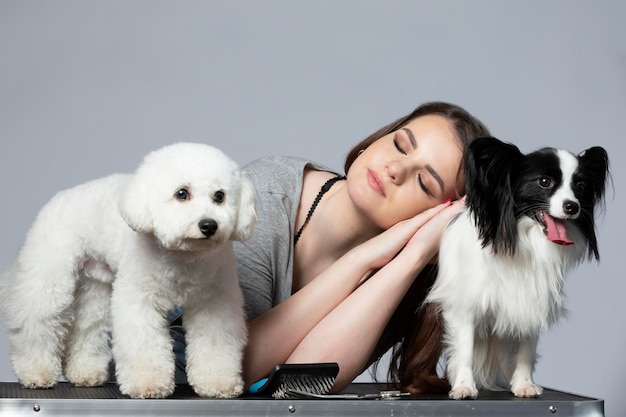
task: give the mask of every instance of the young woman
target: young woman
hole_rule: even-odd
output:
[[[434,102],[422,105],[406,116],[382,128],[361,142],[348,154],[345,165],[345,177],[311,161],[296,158],[272,157],[256,161],[245,167],[258,191],[258,220],[253,239],[235,246],[239,279],[244,292],[249,323],[249,341],[244,360],[244,377],[248,385],[268,375],[277,363],[337,362],[341,368],[334,389],[341,390],[390,348],[395,347],[390,374],[403,388],[415,392],[426,389],[436,378],[436,366],[440,352],[438,340],[441,324],[431,311],[419,307],[434,278],[434,265],[441,235],[448,222],[462,206],[462,202],[451,202],[464,194],[463,175],[460,169],[464,149],[473,138],[490,135],[487,128],[462,108],[448,103]]]

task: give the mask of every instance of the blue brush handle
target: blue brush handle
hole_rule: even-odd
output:
[[[267,383],[268,379],[269,378],[264,378],[254,383],[249,387],[249,391],[251,394],[255,394]]]

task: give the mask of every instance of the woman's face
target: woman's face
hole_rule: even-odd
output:
[[[347,186],[351,198],[358,210],[378,226],[385,229],[402,220],[409,218],[450,198],[454,198],[458,189],[458,173],[462,156],[461,145],[447,119],[437,115],[427,115],[416,118],[400,129],[379,139],[362,152],[355,160],[349,170]]]

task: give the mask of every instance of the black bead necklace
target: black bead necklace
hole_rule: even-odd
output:
[[[310,208],[306,218],[303,224],[298,231],[294,237],[294,247],[299,239],[305,227],[308,223],[312,215],[324,194],[328,192],[334,183],[340,180],[344,180],[346,177],[341,175],[337,175],[337,176],[330,179],[323,184],[314,201]]]

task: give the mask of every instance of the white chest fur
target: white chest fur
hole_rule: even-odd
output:
[[[531,219],[524,217],[518,221],[519,241],[514,255],[494,254],[490,246],[483,248],[468,211],[464,211],[450,226],[443,237],[439,258],[439,276],[428,298],[430,302],[440,303],[444,309],[460,309],[473,317],[479,332],[494,332],[503,336],[519,336],[535,333],[556,320],[563,313],[562,288],[566,272],[577,263],[586,249],[579,232],[572,227],[568,231],[575,245],[566,246],[558,245],[547,240],[540,225]]]

